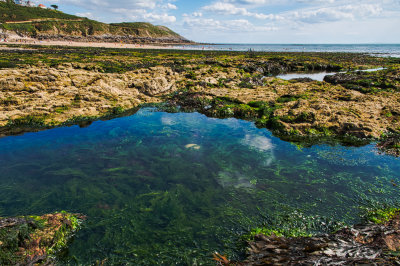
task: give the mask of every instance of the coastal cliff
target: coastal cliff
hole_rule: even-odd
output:
[[[190,41],[164,26],[158,26],[143,22],[134,22],[116,23],[108,24],[85,18],[63,13],[57,10],[45,9],[37,7],[32,7],[20,6],[13,3],[8,3],[0,2],[0,34],[5,38],[11,39],[26,38],[33,38],[39,40],[73,41],[80,42],[102,42],[147,43],[192,43]]]

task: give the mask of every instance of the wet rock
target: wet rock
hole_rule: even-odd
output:
[[[54,263],[57,254],[61,251],[67,248],[67,245],[73,236],[80,228],[80,226],[85,217],[79,214],[71,214],[64,212],[59,213],[49,214],[39,216],[28,216],[12,218],[0,218],[0,265],[50,265]]]
[[[378,150],[383,153],[389,154],[398,157],[400,157],[400,136],[398,135],[394,135],[386,137],[377,144]]]
[[[337,73],[339,74],[331,75],[327,75],[324,77],[324,81],[333,84],[342,84],[353,81],[354,81],[360,78],[359,77],[357,74],[351,73]]]
[[[361,264],[376,265],[396,265],[400,264],[400,258],[392,253],[400,249],[400,224],[399,213],[392,220],[379,224],[369,223],[357,225],[350,228],[343,229],[333,234],[315,237],[302,237],[294,238],[278,237],[274,235],[269,236],[261,235],[256,235],[253,241],[249,243],[248,258],[242,263],[236,265],[265,265],[272,264],[295,265],[357,265]]]
[[[400,70],[395,68],[393,69],[386,69],[378,71],[372,72],[362,72],[340,73],[333,75],[324,77],[324,81],[325,81],[335,85],[339,84],[348,89],[353,90],[359,91],[363,93],[375,93],[383,91],[400,91]]]
[[[290,82],[296,83],[294,82],[313,82],[314,80],[310,78],[304,77],[306,78],[298,78],[290,79]]]

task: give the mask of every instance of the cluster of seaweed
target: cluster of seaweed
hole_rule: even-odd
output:
[[[0,263],[3,265],[30,265],[38,263],[45,264],[53,263],[56,259],[56,255],[66,251],[68,243],[74,234],[80,229],[84,216],[77,214],[71,214],[63,211],[58,213],[42,215],[43,216],[30,216],[11,218],[0,218]]]

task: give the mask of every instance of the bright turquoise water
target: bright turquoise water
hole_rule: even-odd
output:
[[[392,184],[399,182],[400,164],[398,159],[377,154],[373,146],[355,148],[321,145],[302,149],[274,137],[266,129],[258,129],[250,122],[234,119],[212,119],[197,113],[170,113],[158,112],[152,109],[142,109],[133,116],[106,121],[99,121],[86,128],[72,127],[55,129],[0,139],[0,216],[8,216],[45,213],[64,210],[86,214],[89,218],[72,244],[67,259],[70,263],[86,264],[104,260],[109,264],[184,264],[202,263],[211,264],[213,250],[234,257],[240,255],[239,239],[241,234],[281,213],[302,213],[306,216],[320,216],[332,220],[352,222],[357,220],[361,206],[375,202],[399,202],[399,188]]]

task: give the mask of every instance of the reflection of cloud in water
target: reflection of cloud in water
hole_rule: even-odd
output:
[[[188,127],[197,127],[201,125],[204,121],[200,115],[193,113],[194,114],[176,113],[168,114],[170,113],[166,114],[162,114],[160,118],[162,124],[168,126],[176,125],[179,124]]]
[[[266,157],[266,161],[264,162],[264,166],[269,166],[272,162],[274,159],[273,151],[274,147],[270,139],[264,136],[250,134],[246,134],[244,139],[242,140],[242,144],[249,146],[261,152]]]
[[[221,171],[220,173],[219,171],[217,178],[217,182],[223,187],[248,188],[254,188],[256,183],[256,179],[251,179],[243,174],[238,172],[226,171]]]
[[[244,137],[243,143],[247,145],[257,149],[261,151],[269,151],[273,149],[273,145],[270,139],[266,137],[262,136],[246,134],[245,139]]]
[[[192,126],[194,127],[199,126],[204,127],[206,122],[207,127],[208,126],[223,125],[228,127],[232,129],[238,129],[243,127],[242,121],[234,118],[223,119],[206,117],[205,115],[200,114],[196,113],[186,114],[170,114],[166,114],[162,114],[160,118],[163,125],[171,125],[182,124],[186,126]]]
[[[236,171],[232,169],[220,171],[217,176],[217,182],[223,187],[248,188],[255,188],[257,183],[257,179],[253,176],[245,171],[243,173],[243,167],[241,171]],[[269,166],[273,162],[274,158],[273,152],[274,146],[269,138],[263,136],[252,134],[246,134],[244,138],[241,141],[242,144],[248,146],[253,150],[252,152],[259,152],[262,159],[262,166]]]
[[[161,123],[164,125],[173,125],[177,123],[175,118],[173,116],[167,115],[163,115],[161,118]]]

